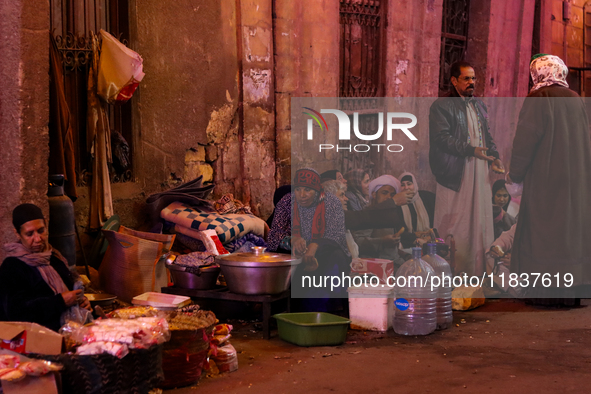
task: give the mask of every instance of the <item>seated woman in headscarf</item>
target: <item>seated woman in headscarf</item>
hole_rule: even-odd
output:
[[[275,206],[276,207],[280,200],[287,194],[291,193],[291,185],[285,185],[276,189],[274,193],[273,200],[274,208]],[[271,227],[275,213],[275,208],[267,220],[267,226]]]
[[[325,192],[333,194],[340,200],[344,211],[347,211],[347,205],[348,199],[345,194],[347,189],[347,186],[340,182],[336,180],[331,180],[323,183],[323,187]],[[353,258],[359,258],[359,248],[354,239],[352,235],[350,230],[346,229],[345,234],[346,240],[349,252]]]
[[[283,197],[277,205],[275,215],[268,238],[269,250],[276,251],[280,249],[290,250],[293,255],[302,258],[302,264],[297,268],[292,280],[292,294],[294,290],[299,297],[307,297],[309,301],[302,304],[300,309],[320,311],[336,309],[342,301],[329,302],[328,297],[338,295],[343,296],[341,287],[336,292],[340,294],[330,294],[330,288],[302,288],[301,275],[312,275],[316,276],[333,275],[340,276],[343,271],[348,272],[351,257],[348,252],[345,236],[344,213],[339,199],[332,194],[324,192],[320,182],[320,175],[314,170],[305,168],[297,170],[292,185],[294,192]]]
[[[326,182],[331,180],[335,180],[340,182],[345,185],[347,184],[347,181],[343,176],[341,172],[335,169],[334,170],[330,170],[326,171],[321,174],[320,175],[322,185]]]
[[[505,183],[505,180],[499,179],[493,184],[492,191],[494,234],[495,239],[499,237],[504,231],[508,231],[516,222],[516,218],[509,214],[507,211],[511,201],[511,197],[507,190]]]
[[[516,216],[519,211],[519,204],[518,204],[512,200],[512,197],[507,190],[506,181],[502,179],[498,179],[500,180],[495,181],[492,188],[492,193],[493,197],[492,200],[493,205],[499,206],[506,212],[510,215],[512,219],[516,219]]]
[[[347,180],[347,189],[346,196],[348,200],[347,206],[349,211],[361,211],[368,205],[369,193],[369,185],[370,179],[369,175],[366,171],[359,169],[355,169],[346,173],[344,178]]]
[[[398,228],[393,227],[386,228],[363,230],[355,231],[353,235],[359,247],[359,251],[360,257],[388,259],[394,261],[395,269],[404,263],[403,254],[399,253],[400,234],[404,228]],[[391,199],[399,206],[407,204],[411,201],[415,194],[411,191],[400,192],[400,182],[394,177],[390,175],[383,175],[370,182],[369,186],[370,198],[370,204],[367,209],[371,210],[371,208]]]
[[[435,203],[435,195],[429,191],[420,190],[415,176],[409,172],[404,172],[400,175],[401,191],[411,190],[415,193],[409,204],[401,206],[404,217],[405,225],[405,231],[401,236],[401,244],[404,249],[412,248],[417,240],[417,233],[423,233],[428,231],[433,227],[433,223]]]
[[[18,238],[17,242],[4,245],[6,257],[0,267],[0,321],[21,321],[38,323],[57,332],[61,326],[61,315],[73,306],[78,305],[90,311],[90,303],[86,297],[80,297],[82,290],[73,290],[75,274],[69,270],[66,259],[48,243],[48,233],[45,220],[40,208],[32,204],[21,204],[13,210],[13,225]]]

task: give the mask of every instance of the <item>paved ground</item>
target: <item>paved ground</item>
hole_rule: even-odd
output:
[[[581,307],[569,309],[536,308],[514,300],[493,300],[473,311],[454,313],[453,328],[423,337],[403,337],[391,331],[384,334],[355,331],[349,331],[346,343],[342,346],[303,348],[286,343],[275,336],[268,341],[262,339],[262,333],[251,324],[237,324],[231,341],[239,353],[239,370],[212,378],[204,378],[195,386],[166,391],[165,394],[214,393],[393,393],[579,393],[591,391],[591,306],[591,300],[584,300]]]

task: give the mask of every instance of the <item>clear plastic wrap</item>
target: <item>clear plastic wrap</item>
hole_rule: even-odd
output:
[[[228,343],[223,346],[217,347],[217,354],[212,357],[220,373],[226,372],[230,372],[234,371],[238,369],[238,363],[237,352],[235,348],[230,344]]]
[[[14,368],[18,365],[19,361],[20,360],[18,356],[14,355],[0,355],[0,369],[10,368]]]
[[[8,365],[8,367],[0,367],[0,381],[15,382],[24,379],[27,375],[32,376],[41,376],[51,372],[55,372],[60,371],[63,367],[59,364],[43,360],[35,360],[20,362],[20,357],[11,355],[0,355],[0,366],[4,365]]]
[[[68,326],[68,330],[62,330],[62,334],[67,336],[69,340],[82,345],[77,348],[77,354],[89,355],[106,353],[111,354],[120,358],[125,356],[129,349],[147,349],[153,346],[161,344],[171,339],[167,319],[158,317],[142,317],[135,319],[117,319],[119,318],[97,320],[94,324],[82,327]]]

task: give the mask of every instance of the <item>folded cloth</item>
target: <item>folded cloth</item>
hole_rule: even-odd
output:
[[[222,215],[215,213],[210,213],[200,212],[181,202],[173,202],[161,211],[161,217],[165,220],[176,224],[175,231],[199,239],[195,232],[212,229],[216,231],[218,237],[222,243],[226,243],[236,238],[241,237],[250,232],[260,236],[265,236],[266,224],[263,220],[252,215],[238,214],[232,214]]]
[[[216,211],[220,214],[252,214],[251,209],[249,205],[244,205],[240,200],[234,199],[233,194],[229,193],[222,196],[219,200],[214,203],[214,207]]]
[[[215,264],[215,257],[212,253],[206,252],[195,252],[187,254],[180,255],[176,258],[172,264],[187,268],[195,268],[199,267],[208,266]]]
[[[203,252],[207,251],[207,250],[203,242],[199,240],[186,235],[181,233],[178,233],[176,239],[178,242],[187,248],[194,252]]]
[[[224,246],[231,254],[239,250],[242,251],[249,251],[248,249],[244,250],[243,245],[247,244],[251,246],[261,246],[266,247],[268,246],[264,239],[252,233],[248,233],[243,237],[238,238],[231,241],[224,245]]]
[[[197,208],[201,211],[208,212],[213,212],[214,210],[210,201],[206,200],[214,188],[213,184],[205,186],[202,185],[203,176],[199,176],[198,178],[166,191],[150,195],[146,201],[147,205],[146,208],[153,225],[158,222],[162,209],[174,202],[182,202],[189,206]]]

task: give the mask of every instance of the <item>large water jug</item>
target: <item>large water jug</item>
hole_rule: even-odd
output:
[[[453,321],[452,302],[451,298],[452,288],[452,278],[451,269],[447,261],[438,255],[437,256],[436,249],[437,245],[433,243],[428,244],[428,255],[422,257],[432,268],[435,272],[436,278],[432,278],[432,282],[437,291],[436,311],[437,317],[437,330],[442,330],[451,327]]]
[[[432,290],[430,282],[432,277],[435,273],[432,267],[421,258],[421,248],[412,248],[413,258],[402,265],[396,273],[396,290],[395,313],[393,321],[393,328],[396,333],[404,335],[426,335],[435,331],[437,325],[436,304],[436,289]]]

